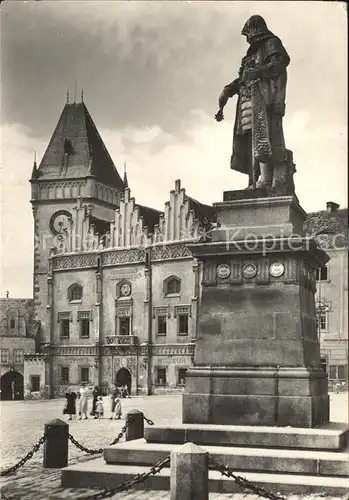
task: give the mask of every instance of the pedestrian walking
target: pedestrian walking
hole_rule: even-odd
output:
[[[96,404],[96,411],[97,419],[99,419],[103,417],[104,413],[104,409],[102,396],[98,396]]]
[[[76,413],[76,404],[77,394],[70,388],[69,387],[65,395],[66,399],[65,408],[64,406],[63,414],[68,414],[69,416],[69,420],[72,420],[72,416],[77,414]]]
[[[92,393],[93,398],[92,403],[92,409],[90,415],[93,416],[95,417],[93,418],[97,418],[96,413],[96,406],[98,397],[101,395],[101,391],[98,386],[95,386]]]
[[[81,420],[84,415],[84,419],[88,419],[87,413],[88,409],[88,393],[85,387],[83,386],[82,386],[79,391],[79,419]]]
[[[120,398],[116,397],[115,400],[114,412],[112,416],[111,415],[110,420],[120,420],[122,412],[121,402]]]

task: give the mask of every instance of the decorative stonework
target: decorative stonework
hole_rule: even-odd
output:
[[[78,311],[77,316],[77,321],[79,321],[83,319],[87,319],[91,321],[92,323],[92,318],[91,311]]]
[[[138,336],[132,335],[112,335],[110,336],[106,336],[106,343],[109,345],[137,345],[138,343]]]
[[[145,262],[145,248],[135,248],[133,249],[121,249],[116,251],[112,251],[106,252],[102,254],[102,262],[104,266],[123,264],[127,263],[140,262]]]
[[[171,356],[180,355],[185,355],[192,356],[194,353],[195,344],[169,344],[165,345],[152,345],[152,352],[153,356],[160,356],[167,355]]]
[[[175,305],[174,308],[174,315],[175,319],[178,315],[189,315],[190,318],[191,316],[191,305]]]
[[[98,353],[98,349],[94,346],[52,346],[51,349],[54,356],[96,356]]]
[[[168,305],[164,306],[154,306],[153,309],[153,318],[155,318],[159,316],[168,316],[166,317],[170,318],[170,309]]]
[[[189,257],[192,258],[192,254],[188,249],[185,244],[180,244],[177,243],[173,244],[154,245],[152,248],[152,260],[156,261],[163,260],[167,260],[187,258]]]
[[[63,320],[68,320],[72,321],[72,313],[69,311],[65,311],[63,312],[58,312],[58,316],[57,318],[58,322],[62,321]]]
[[[54,262],[53,266],[54,270],[59,270],[75,268],[82,268],[97,267],[97,262],[98,256],[96,253],[90,254],[70,255],[60,256],[54,257]]]
[[[132,316],[132,309],[133,303],[132,299],[126,299],[128,300],[122,299],[116,299],[115,302],[116,312],[116,316],[119,317],[128,317]]]

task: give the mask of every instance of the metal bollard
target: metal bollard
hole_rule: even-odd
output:
[[[127,442],[128,441],[143,438],[144,436],[144,416],[142,412],[137,410],[130,410],[126,415],[125,423],[126,425],[126,434],[125,438]]]
[[[171,451],[170,466],[170,500],[209,500],[208,485],[208,452],[193,443],[188,442],[181,447],[176,451]]]
[[[69,425],[65,422],[59,419],[55,419],[45,424],[44,429],[47,437],[44,444],[43,463],[43,468],[62,468],[68,466],[68,443]]]

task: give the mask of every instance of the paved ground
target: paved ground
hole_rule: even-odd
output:
[[[15,463],[35,444],[42,434],[44,429],[44,424],[54,418],[65,418],[62,414],[64,400],[50,400],[52,401],[1,402],[1,468],[3,469]],[[92,492],[87,490],[67,489],[60,488],[60,470],[42,470],[42,451],[40,450],[31,460],[14,475],[2,478],[1,485],[2,498],[10,500],[56,500],[68,498],[82,499]],[[177,395],[163,396],[139,397],[123,400],[123,413],[135,408],[140,410],[157,424],[175,424],[181,422],[181,397]],[[99,448],[108,445],[120,431],[125,421],[109,421],[109,400],[105,398],[106,415],[103,420],[97,421],[90,418],[86,421],[73,420],[70,424],[70,432],[79,442],[90,448]],[[331,421],[348,421],[348,394],[332,394],[331,399]],[[129,492],[121,493],[109,498],[134,500],[170,500],[169,492],[150,492],[138,490],[130,490]],[[257,500],[257,496],[242,494],[210,494],[210,500]],[[71,444],[69,454],[69,464],[89,458]],[[287,500],[296,500],[300,499],[317,500],[318,496],[310,495],[306,496],[289,496]]]

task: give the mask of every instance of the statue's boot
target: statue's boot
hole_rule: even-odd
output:
[[[271,165],[264,163],[260,163],[260,175],[258,180],[256,184],[256,188],[265,188],[270,189],[272,185],[273,170]]]

